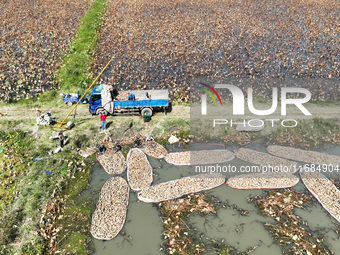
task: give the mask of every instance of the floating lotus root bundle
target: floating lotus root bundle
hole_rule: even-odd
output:
[[[298,171],[299,167],[297,163],[289,160],[270,155],[271,154],[256,151],[251,149],[241,148],[235,152],[235,156],[240,159],[244,161],[263,166],[267,167],[270,170],[269,168],[272,168],[276,170],[280,170],[282,172],[289,172],[294,173]]]
[[[112,239],[117,236],[123,227],[125,222],[127,210],[129,199],[129,187],[127,183],[124,178],[118,177],[114,177],[105,183],[100,193],[99,200],[97,204],[96,209],[92,217],[90,232],[94,238],[102,240],[108,240]]]
[[[120,174],[124,172],[126,168],[126,161],[124,156],[122,152],[120,151],[116,152],[112,149],[108,149],[102,154],[98,153],[97,155],[97,159],[101,165],[108,174]]]
[[[340,156],[332,155],[329,154],[312,151],[308,151],[294,148],[290,147],[280,146],[269,146],[268,148],[267,146],[267,151],[271,154],[281,157],[293,160],[306,162],[316,164],[324,164],[328,165],[339,166],[340,164]]]
[[[279,172],[269,172],[267,173],[258,173],[244,174],[235,176],[228,179],[226,184],[232,188],[241,189],[273,189],[288,188],[294,186],[299,182],[299,178],[291,173]]]
[[[141,150],[137,148],[132,148],[129,152],[127,156],[127,176],[129,184],[132,190],[137,191],[150,186],[153,180],[153,170],[146,156]]]
[[[144,189],[138,193],[138,199],[144,202],[149,202],[154,203],[173,199],[178,198],[184,195],[197,192],[214,188],[221,185],[225,182],[225,177],[221,174],[214,173],[212,174],[199,174],[194,176],[186,177],[179,179],[170,181],[163,183],[157,184]]]
[[[154,141],[150,141],[149,143],[143,143],[139,148],[146,154],[152,157],[157,158],[164,158],[167,154],[168,153],[166,149],[161,145],[158,143]]]
[[[335,218],[340,223],[340,192],[333,183],[322,174],[316,171],[312,171],[306,168],[302,168],[300,172],[301,178],[307,189],[311,192],[314,197],[318,200],[325,210],[329,212],[331,216]]]
[[[192,151],[178,152],[170,153],[165,157],[165,161],[171,164],[182,166],[185,165],[199,165],[204,164],[221,163],[233,160],[235,156],[233,152],[223,149],[225,150],[208,150]]]

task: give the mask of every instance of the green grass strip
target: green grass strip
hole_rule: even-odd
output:
[[[106,9],[106,0],[95,0],[84,17],[82,18],[78,32],[71,46],[71,50],[65,58],[61,67],[58,71],[58,77],[59,87],[65,91],[71,91],[72,89],[81,90],[81,88],[86,88],[92,82],[92,70],[94,58],[94,53],[98,39],[99,30],[103,21],[103,15]]]

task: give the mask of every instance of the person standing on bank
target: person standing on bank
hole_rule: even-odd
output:
[[[63,131],[60,131],[58,136],[59,136],[60,143],[60,147],[63,148],[64,144],[65,136],[64,138]]]
[[[106,114],[102,113],[100,116],[100,117],[102,124],[102,130],[106,130],[106,116],[107,118]]]
[[[36,114],[35,112],[37,126],[39,126],[41,113],[42,113],[37,107],[36,109]]]

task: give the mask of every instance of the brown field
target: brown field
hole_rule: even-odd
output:
[[[170,88],[171,98],[179,98],[187,102],[189,95],[189,89],[194,79],[213,79],[217,81],[228,78],[317,78],[317,82],[303,85],[310,87],[315,100],[339,100],[339,85],[336,86],[340,71],[339,29],[340,17],[340,1],[292,0],[288,1],[280,0],[247,0],[243,1],[229,0],[186,1],[182,0],[167,1],[159,0],[108,0],[105,18],[96,52],[95,74],[97,74],[112,56],[117,57],[102,76],[101,82],[114,83],[119,89],[130,88]],[[89,6],[90,0],[72,2],[64,0],[56,1],[36,1],[32,4],[29,0],[16,1],[1,1],[0,23],[2,28],[0,35],[0,99],[16,99],[29,93],[34,95],[48,89],[57,87],[55,76],[63,55],[75,34],[79,21]],[[265,87],[258,90],[262,92]]]
[[[116,58],[109,71],[105,72],[103,80],[130,88],[169,87],[173,96],[187,100],[190,83],[194,78],[211,78],[216,79],[246,77],[267,77],[271,78],[294,77],[315,77],[322,78],[339,77],[339,26],[339,1],[303,1],[298,0],[284,1],[267,0],[263,1],[253,0],[240,1],[230,0],[187,1],[181,0],[167,1],[157,0],[130,0],[128,1],[110,1],[99,47],[97,49],[97,63],[99,70],[114,54]],[[323,95],[318,99],[330,99]],[[338,91],[338,87],[329,93]]]
[[[10,98],[15,100],[19,98],[24,97],[28,94],[36,95],[48,89],[56,88],[57,86],[55,78],[56,72],[67,49],[77,30],[80,18],[84,15],[91,2],[90,0],[79,1],[57,0],[38,0],[34,1],[24,0],[19,1],[9,0],[5,0],[0,2],[0,25],[1,29],[0,34],[0,99],[8,101]]]

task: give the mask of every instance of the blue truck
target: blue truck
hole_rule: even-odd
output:
[[[145,117],[146,116],[152,116],[154,112],[162,111],[166,113],[170,111],[170,107],[169,94],[168,90],[131,90],[119,91],[115,97],[110,100],[111,108],[108,108],[102,105],[103,100],[102,99],[103,94],[98,85],[93,90],[90,97],[89,102],[89,112],[93,115],[98,115],[102,113],[113,115],[128,114],[140,114]]]

